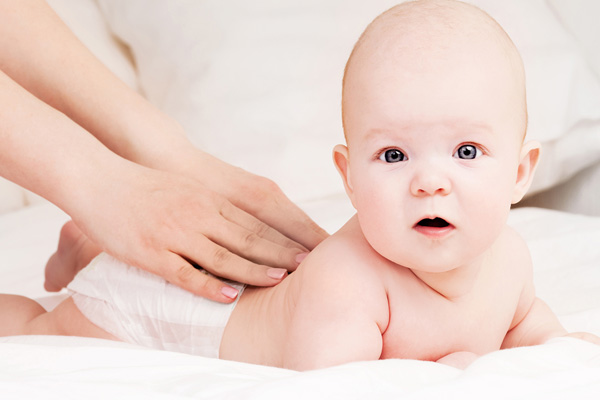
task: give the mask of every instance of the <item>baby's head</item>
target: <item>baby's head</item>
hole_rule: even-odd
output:
[[[382,14],[371,23],[357,43],[348,61],[344,77],[342,107],[344,130],[348,147],[338,145],[334,151],[334,159],[359,218],[364,235],[374,249],[387,258],[410,268],[437,271],[452,269],[481,255],[496,239],[504,228],[511,204],[520,200],[529,186],[539,156],[539,146],[535,143],[524,143],[527,121],[524,69],[518,51],[506,33],[492,18],[476,7],[452,0],[421,0],[401,4]]]

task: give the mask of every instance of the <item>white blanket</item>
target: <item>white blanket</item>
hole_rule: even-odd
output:
[[[369,362],[358,362],[327,369],[301,373],[293,371],[123,346],[98,340],[51,337],[19,337],[0,344],[3,359],[0,370],[0,392],[3,398],[34,398],[38,399],[91,398],[163,399],[168,398],[231,399],[304,399],[308,398],[347,399],[398,398],[409,399],[597,399],[600,392],[600,349],[596,346],[573,339],[555,340],[543,346],[516,349],[492,353],[479,359],[465,371],[434,363],[408,360],[392,360]]]

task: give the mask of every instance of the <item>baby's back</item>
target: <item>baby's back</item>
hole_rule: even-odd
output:
[[[296,286],[294,282],[300,273],[293,273],[276,286],[267,288],[257,287],[246,287],[225,328],[220,347],[219,358],[258,364],[277,366],[282,366],[282,350],[289,327],[289,322],[294,309],[294,301]]]

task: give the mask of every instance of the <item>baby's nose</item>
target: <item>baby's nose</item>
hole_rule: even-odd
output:
[[[421,171],[416,173],[411,183],[411,193],[416,197],[439,195],[445,196],[451,193],[451,184],[450,180],[442,170],[437,170],[435,171]]]

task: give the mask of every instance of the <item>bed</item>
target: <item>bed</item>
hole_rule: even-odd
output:
[[[341,76],[346,59],[356,38],[372,18],[396,2],[385,0],[299,0],[279,1],[210,0],[188,1],[132,0],[52,0],[48,2],[83,41],[121,79],[182,123],[194,144],[227,161],[275,180],[292,199],[329,232],[337,230],[353,213],[331,161],[331,147],[343,140],[339,109]],[[0,339],[0,393],[2,398],[205,398],[209,399],[246,398],[498,398],[589,399],[600,397],[600,347],[575,339],[555,339],[541,346],[498,351],[482,357],[464,371],[433,363],[409,360],[359,362],[305,373],[154,350],[97,339],[66,337],[19,336]],[[510,215],[509,223],[525,237],[533,256],[537,294],[549,304],[568,330],[600,333],[600,53],[596,49],[600,34],[595,18],[600,14],[600,5],[592,0],[500,1],[473,1],[501,22],[521,51],[526,66],[529,109],[529,138],[542,142],[543,158],[530,195]],[[43,291],[43,268],[56,246],[60,228],[69,217],[46,201],[8,182],[0,180],[0,292],[31,296],[49,309],[66,296]]]

